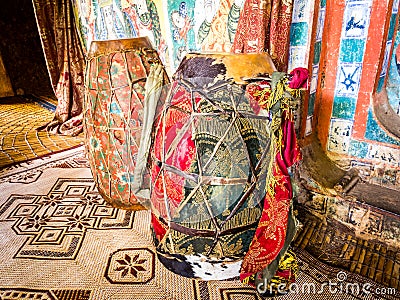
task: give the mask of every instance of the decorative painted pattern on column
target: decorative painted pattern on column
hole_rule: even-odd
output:
[[[306,125],[306,134],[315,133],[330,158],[344,166],[361,166],[373,171],[375,164],[384,165],[396,168],[400,167],[400,142],[385,129],[374,114],[373,107],[373,97],[377,90],[382,89],[386,86],[386,81],[397,25],[399,0],[382,1],[378,0],[344,0],[340,1],[328,0],[326,6],[320,5],[320,17],[325,14],[320,56],[318,61],[318,37],[314,43],[314,60],[312,66],[312,75]],[[315,127],[310,119],[314,117]]]
[[[292,21],[290,33],[290,41],[288,71],[295,69],[293,68],[302,67],[307,68],[309,59],[308,53],[309,54],[311,39],[313,19],[314,7],[315,0],[294,0],[293,7]]]
[[[363,65],[365,66],[363,72],[359,97],[355,114],[355,121],[348,151],[348,154],[354,158],[351,162],[351,166],[366,167],[373,169],[374,165],[381,164],[399,168],[400,164],[400,142],[389,135],[382,125],[378,123],[373,111],[371,100],[373,93],[382,91],[385,87],[385,83],[388,72],[393,45],[394,34],[398,15],[399,0],[395,0],[385,3],[374,1],[372,15],[381,15],[386,17],[380,19],[374,19],[369,32],[370,39],[367,44],[367,48]],[[380,56],[383,56],[383,60],[380,64]]]
[[[334,152],[340,154],[347,154],[349,150],[358,96],[363,65],[363,61],[371,13],[371,0],[367,1],[354,1],[348,0],[346,4],[343,18],[340,48],[336,78],[336,83],[328,141],[327,147],[328,151]]]
[[[308,68],[310,59],[312,59],[312,41],[314,17],[314,10],[316,2],[321,0],[294,0],[293,5],[292,22],[290,32],[290,40],[289,55],[288,70],[290,71],[299,67]],[[303,131],[302,119],[304,114],[301,110],[305,107],[307,110],[308,102],[308,95],[304,95],[303,100],[303,105],[299,106],[295,114],[296,120],[296,131]],[[325,0],[321,1],[325,3]]]
[[[385,48],[384,57],[377,87],[377,92],[381,92],[386,85],[386,80],[388,76],[388,69],[390,65],[391,55],[393,51],[393,41],[395,29],[397,28],[396,23],[398,16],[399,0],[394,0],[392,8],[392,13],[390,17]],[[370,106],[368,111],[368,115],[366,128],[365,135],[365,139],[378,142],[400,146],[399,140],[391,137],[382,127],[376,120],[373,113],[372,107]],[[378,155],[384,157],[388,160],[387,162],[391,164],[396,163],[394,164],[400,165],[400,151],[396,151],[396,154],[393,153],[394,149],[390,151],[383,151],[388,152],[388,155],[378,154],[382,151],[377,151]],[[368,153],[368,156],[372,156],[373,154]],[[391,156],[394,159],[390,159]]]

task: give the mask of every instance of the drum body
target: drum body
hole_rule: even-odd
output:
[[[238,276],[242,259],[251,242],[261,214],[266,190],[266,179],[274,150],[271,141],[270,116],[246,96],[246,79],[273,73],[275,69],[269,55],[265,54],[190,54],[185,57],[175,74],[162,112],[154,124],[154,139],[150,153],[152,189],[150,195],[154,236],[159,259],[170,270],[184,276],[206,280],[220,280]]]
[[[95,41],[91,43],[85,78],[85,101],[84,118],[86,149],[92,173],[100,194],[110,204],[115,207],[134,210],[143,209],[135,197],[131,187],[135,165],[136,155],[138,150],[142,127],[143,109],[143,100],[145,96],[145,86],[148,74],[152,63],[159,62],[157,52],[153,50],[150,41],[146,38],[127,39],[106,41]]]

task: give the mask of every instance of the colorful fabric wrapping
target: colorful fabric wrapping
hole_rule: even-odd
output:
[[[251,244],[243,260],[240,277],[243,282],[253,285],[266,284],[276,281],[289,283],[295,280],[297,267],[296,263],[292,263],[284,267],[286,263],[285,258],[295,262],[294,254],[286,252],[295,232],[295,226],[287,221],[294,217],[290,213],[291,204],[293,193],[289,172],[289,168],[301,160],[301,153],[297,142],[293,119],[292,103],[299,91],[289,87],[289,76],[284,73],[274,72],[270,86],[256,84],[248,88],[251,92],[250,96],[268,111],[275,110],[278,104],[282,115],[276,114],[272,117],[272,124],[275,142],[277,146],[272,168],[267,180],[267,193],[264,200],[263,212]]]
[[[292,89],[308,89],[308,69],[299,67],[300,68],[296,68],[290,72],[290,77],[289,87]]]
[[[214,91],[206,93],[200,91],[204,85],[188,87],[191,83],[181,79],[172,85],[173,97],[167,100],[167,108],[158,120],[155,135],[152,176],[154,188],[151,197],[156,236],[163,251],[173,253],[188,254],[192,251],[217,258],[228,257],[240,257],[248,246],[261,213],[260,206],[265,190],[265,177],[269,157],[262,159],[264,151],[268,152],[270,145],[269,132],[264,129],[269,122],[268,117],[251,116],[250,106],[245,103],[244,92],[240,87],[231,86],[220,81],[210,87]],[[234,106],[229,102],[233,99],[240,108],[239,112],[235,112]],[[184,230],[187,235],[186,239],[180,235]],[[156,231],[164,226],[169,227],[165,230]],[[239,116],[246,113],[246,117]],[[194,235],[190,234],[191,229]]]

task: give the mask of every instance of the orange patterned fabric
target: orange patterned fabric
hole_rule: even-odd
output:
[[[254,85],[248,88],[249,96],[259,103],[265,103],[261,106],[268,111],[275,105],[275,102],[270,100],[276,100],[281,102],[282,115],[281,119],[277,119],[279,126],[275,128],[277,139],[277,146],[275,159],[272,171],[272,175],[269,179],[267,191],[264,201],[263,212],[259,222],[250,247],[243,260],[240,275],[241,280],[245,283],[251,284],[255,274],[260,272],[274,261],[284,246],[286,239],[289,214],[293,193],[289,172],[289,168],[297,162],[301,160],[301,153],[297,141],[293,117],[293,112],[288,101],[285,98],[285,93],[289,92],[295,93],[296,91],[287,87],[289,78],[282,73],[273,73],[281,77],[273,91],[267,86],[265,88],[263,83]],[[290,280],[292,275],[289,269],[279,275],[282,277],[286,274]]]
[[[297,143],[294,126],[294,122],[289,119],[285,119],[282,124],[282,130],[283,134],[282,143],[282,151],[277,153],[276,158],[276,164],[273,171],[273,177],[275,181],[274,188],[274,195],[265,194],[263,213],[261,217],[251,245],[243,261],[241,271],[241,280],[243,280],[251,275],[260,271],[275,259],[285,243],[288,215],[293,193],[288,168],[297,162],[301,159],[301,153]]]
[[[237,53],[245,53],[268,52],[271,56],[278,71],[287,71],[289,51],[290,27],[291,25],[293,0],[246,0],[242,10],[233,45],[231,51]]]

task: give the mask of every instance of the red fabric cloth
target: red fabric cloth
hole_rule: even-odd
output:
[[[192,107],[191,100],[185,88],[181,86],[176,81],[171,84],[170,90],[175,92],[171,104],[175,109],[169,109],[166,115],[161,114],[155,122],[156,126],[160,126],[154,140],[152,152],[157,160],[163,161],[164,155],[164,148],[169,149],[177,134],[185,125],[188,121],[192,112]],[[161,167],[155,164],[151,168],[151,172],[153,188],[151,198],[153,211],[156,211],[158,216],[168,220],[168,214],[174,215],[176,210],[184,196],[184,192],[183,187],[185,184],[184,178],[171,172],[163,172],[159,175]],[[188,172],[192,162],[196,154],[196,146],[191,136],[191,132],[187,131],[182,137],[180,141],[175,147],[174,155],[170,155],[165,161],[166,164],[176,167],[184,172]],[[160,228],[153,217],[153,224],[156,234],[162,239],[166,231],[158,231]],[[166,207],[164,200],[165,192],[169,200],[168,213]]]
[[[278,71],[286,71],[288,63],[289,49],[290,30],[292,15],[292,0],[246,0],[242,9],[233,45],[231,51],[235,53],[246,53],[269,52]]]
[[[266,109],[267,107],[263,104],[266,104],[269,97],[271,93],[270,86],[269,82],[265,81],[262,81],[256,84],[249,84],[246,89],[246,92],[249,98],[250,102],[250,104],[255,112],[258,114],[261,108]],[[258,94],[261,93],[260,95],[256,96],[254,96]]]
[[[281,250],[285,242],[286,232],[289,209],[293,193],[288,168],[297,162],[301,159],[301,153],[297,142],[294,124],[290,119],[283,115],[283,121],[281,126],[283,134],[282,143],[282,150],[277,152],[275,166],[273,170],[273,176],[276,181],[274,188],[275,194],[272,196],[267,193],[264,202],[264,206],[263,213],[260,219],[259,224],[249,249],[244,258],[241,269],[240,279],[243,281],[254,273],[257,273],[270,264],[277,256]],[[283,272],[280,276],[284,276]],[[291,276],[291,274],[286,275]]]
[[[307,89],[308,87],[308,80],[309,74],[308,69],[304,68],[294,68],[290,74],[291,78],[291,79],[289,83],[289,87],[293,89]]]

